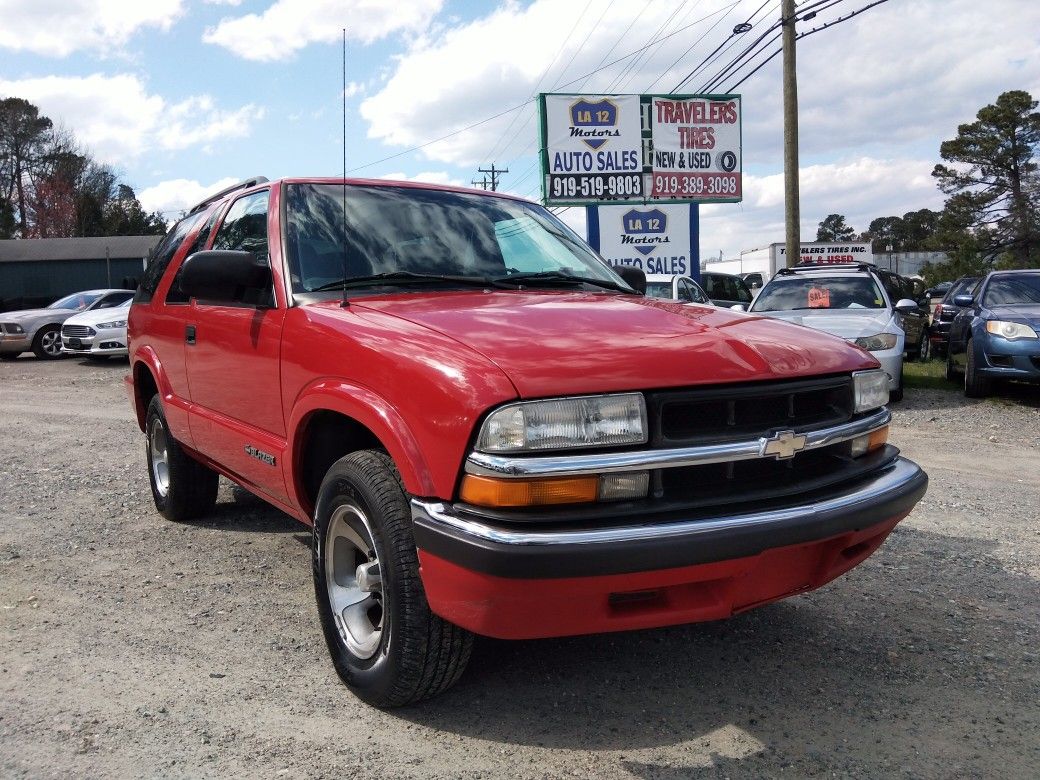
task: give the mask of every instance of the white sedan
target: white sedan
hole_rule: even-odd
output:
[[[62,353],[97,358],[112,356],[124,356],[128,355],[127,336],[127,318],[132,300],[128,299],[117,306],[92,310],[72,316],[63,323],[61,331]]]
[[[675,300],[685,303],[692,303],[709,306],[713,305],[707,294],[699,284],[690,277],[679,275],[657,274],[646,274],[646,297]]]

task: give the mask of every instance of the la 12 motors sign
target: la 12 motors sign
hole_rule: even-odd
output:
[[[698,277],[699,265],[696,261],[698,237],[698,219],[695,204],[648,204],[647,206],[613,205],[588,208],[589,242],[609,264],[635,266],[650,274],[676,274]]]
[[[652,172],[650,197],[664,199],[687,199],[699,201],[739,201],[742,193],[741,156],[741,104],[739,95],[715,95],[711,96],[650,96],[649,117],[653,149],[651,162]]]
[[[540,98],[543,139],[544,194],[546,202],[569,204],[617,200],[643,200],[643,148],[639,95],[594,96],[589,95],[544,94]]]

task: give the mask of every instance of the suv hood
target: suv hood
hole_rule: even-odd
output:
[[[484,356],[506,374],[523,397],[674,387],[711,383],[752,381],[847,372],[878,365],[870,355],[830,336],[754,315],[628,295],[543,291],[475,291],[354,298],[350,310],[361,316],[366,310],[406,320],[448,336]]]
[[[767,312],[761,312],[762,316],[766,316],[832,334],[847,339],[853,339],[885,332],[898,333],[901,329],[892,320],[892,316],[887,309],[838,309],[836,310],[802,310]]]

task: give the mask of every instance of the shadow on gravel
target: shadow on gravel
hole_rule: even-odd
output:
[[[912,388],[908,386],[903,401],[890,405],[893,411],[928,408],[956,410],[986,404],[1030,408],[1040,408],[1040,386],[1021,383],[1004,382],[994,386],[991,395],[983,399],[974,399],[965,397],[959,387],[952,386],[948,389],[922,388]]]
[[[298,533],[306,529],[294,518],[282,512],[242,487],[222,480],[220,493],[214,511],[201,518],[183,523],[187,526],[240,533]],[[226,489],[230,492],[232,501],[223,500]],[[309,545],[310,534],[306,534]]]
[[[73,359],[79,365],[102,370],[121,371],[126,374],[129,369],[129,362],[127,357],[107,357],[91,358],[82,357]]]
[[[688,777],[728,770],[741,777],[775,773],[779,767],[792,766],[795,774],[822,766],[841,774],[866,766],[866,776],[906,772],[928,776],[941,765],[956,777],[961,769],[983,767],[996,753],[992,743],[1017,720],[1022,724],[1018,742],[1005,743],[1007,751],[1029,752],[1021,738],[1038,712],[1028,684],[1007,690],[1001,677],[1032,676],[1030,627],[1037,624],[1036,581],[1006,570],[990,552],[995,545],[976,539],[946,536],[900,527],[869,562],[821,590],[719,622],[631,633],[520,642],[478,640],[470,666],[457,688],[438,698],[392,714],[437,730],[508,744],[571,750],[636,750],[690,743],[689,750],[715,757],[713,767],[675,767],[653,763],[653,753],[620,757],[621,765],[638,777]],[[912,771],[906,761],[916,755],[925,762]]]

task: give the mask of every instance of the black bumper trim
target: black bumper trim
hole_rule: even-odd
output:
[[[529,531],[490,525],[483,519],[440,501],[411,500],[416,543],[419,549],[468,569],[500,577],[533,579],[621,574],[710,563],[754,555],[768,549],[829,538],[846,532],[862,530],[910,511],[927,490],[928,476],[915,463],[900,457],[892,465],[855,484],[825,497],[759,512],[704,519],[675,519],[675,513],[670,513],[666,522],[649,515],[638,525],[608,526],[593,528]]]

